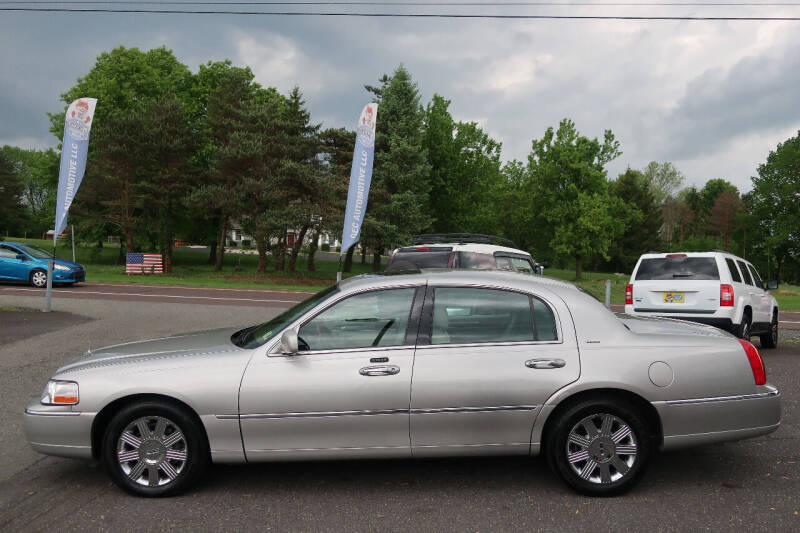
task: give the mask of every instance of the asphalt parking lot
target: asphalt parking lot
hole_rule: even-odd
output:
[[[0,530],[163,530],[384,531],[496,531],[519,530],[564,531],[591,530],[628,531],[678,531],[719,530],[784,531],[800,529],[800,405],[800,337],[790,331],[778,350],[762,350],[770,381],[782,390],[783,424],[776,433],[755,439],[656,456],[641,484],[628,494],[614,498],[591,499],[571,493],[548,469],[543,459],[505,458],[399,461],[306,462],[214,467],[198,489],[172,499],[147,500],[131,497],[116,488],[97,465],[88,462],[40,456],[27,447],[21,427],[21,413],[57,366],[86,350],[89,342],[96,346],[220,326],[256,323],[279,313],[285,306],[213,305],[65,298],[55,300],[56,313],[47,316],[37,313],[11,320],[9,312],[0,311],[0,388],[5,396],[5,408],[0,411]],[[41,307],[42,297],[0,293],[0,305]]]

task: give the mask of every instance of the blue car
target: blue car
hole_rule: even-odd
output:
[[[47,281],[48,260],[53,259],[51,254],[33,245],[13,242],[0,242],[0,281],[17,281],[28,282],[37,287],[46,287]],[[77,263],[62,259],[56,257],[54,265],[53,283],[63,283],[72,284],[85,281],[85,268]]]

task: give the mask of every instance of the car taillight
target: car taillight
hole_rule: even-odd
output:
[[[762,385],[766,384],[766,373],[762,358],[754,345],[748,341],[741,339],[737,339],[741,344],[744,349],[751,367],[756,386],[757,385]]]
[[[730,306],[734,306],[734,291],[732,285],[726,284],[720,284],[720,307]]]
[[[629,283],[626,287],[625,296],[625,304],[632,305],[633,303],[633,299],[632,295],[633,285]]]
[[[449,256],[447,268],[452,268],[454,267],[455,257],[455,252],[451,252]]]

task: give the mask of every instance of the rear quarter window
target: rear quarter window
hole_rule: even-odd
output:
[[[744,281],[747,285],[753,285],[753,282],[748,271],[747,267],[744,262],[740,261],[737,260],[737,263],[740,268]]]
[[[690,280],[719,280],[719,271],[714,257],[683,257],[646,258],[642,260],[636,273],[635,280],[671,280],[675,279]]]
[[[741,277],[735,263],[733,259],[727,258],[726,257],[725,261],[731,276],[732,281],[741,283],[742,281]]]

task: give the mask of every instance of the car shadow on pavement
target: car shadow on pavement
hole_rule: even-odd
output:
[[[93,318],[60,311],[53,311],[46,313],[38,309],[14,307],[12,308],[0,307],[0,342],[4,345],[46,333],[66,328],[94,320]]]

